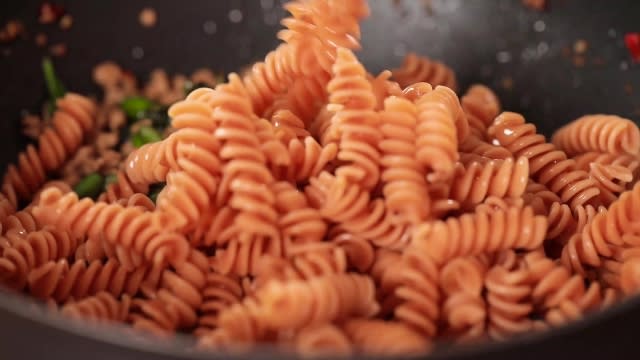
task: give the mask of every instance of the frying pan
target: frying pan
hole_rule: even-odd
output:
[[[632,0],[602,1],[550,0],[550,10],[543,13],[524,8],[519,0],[404,0],[371,0],[372,17],[364,22],[361,58],[372,72],[398,65],[406,51],[414,51],[445,62],[455,69],[462,89],[475,82],[485,83],[496,90],[506,110],[521,112],[547,136],[561,125],[585,113],[614,113],[638,121],[640,117],[640,98],[632,88],[640,92],[640,68],[633,62],[624,46],[623,34],[639,30],[640,1]],[[0,25],[11,19],[22,19],[30,39],[0,45],[0,164],[5,167],[26,143],[20,135],[19,114],[23,109],[37,110],[46,93],[38,64],[46,50],[34,46],[34,34],[43,31],[49,34],[50,43],[62,42],[68,46],[68,55],[55,59],[57,71],[69,89],[81,93],[98,94],[91,80],[91,67],[100,61],[112,59],[142,78],[154,67],[164,67],[169,73],[180,72],[187,73],[203,65],[226,73],[260,58],[276,45],[277,22],[284,14],[276,0],[187,1],[156,0],[152,2],[116,0],[106,1],[60,1],[74,18],[73,27],[66,31],[38,24],[36,18],[40,1],[28,0],[12,1],[0,1]],[[265,349],[245,354],[216,354],[185,351],[192,343],[184,336],[158,342],[113,326],[102,327],[67,321],[22,296],[0,292],[0,359],[30,359],[59,358],[69,360],[91,359],[150,360],[205,359],[280,359],[292,356]],[[577,357],[638,358],[640,351],[636,338],[636,327],[640,322],[640,299],[632,298],[568,326],[542,333],[531,334],[505,342],[452,347],[444,346],[431,355],[431,359],[536,359],[566,356]],[[139,10],[151,4],[158,13],[158,24],[152,28],[142,28],[137,21]],[[573,43],[581,39],[587,41],[588,49],[581,57],[572,52]]]

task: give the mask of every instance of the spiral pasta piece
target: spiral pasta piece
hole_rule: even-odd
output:
[[[458,167],[459,174],[453,178],[451,187],[450,198],[460,203],[463,209],[472,207],[482,202],[486,197],[491,196],[515,198],[521,197],[526,190],[529,177],[529,163],[526,157],[520,157],[516,160],[512,159],[507,159],[503,161],[491,161],[483,165],[473,162],[463,167]]]
[[[575,311],[574,317],[579,317],[586,312],[598,308],[602,302],[602,292],[598,283],[593,283],[588,287],[586,287],[582,276],[578,274],[572,275],[567,268],[554,262],[539,252],[532,252],[524,256],[524,261],[531,274],[530,279],[534,284],[531,298],[536,309],[545,313],[549,322],[553,325],[559,319],[553,319],[561,313],[569,309],[567,307],[570,303]]]
[[[584,264],[596,267],[601,266],[601,257],[612,257],[612,245],[620,246],[625,245],[638,245],[636,236],[625,236],[635,234],[635,227],[634,223],[638,221],[638,208],[640,204],[640,184],[636,184],[631,191],[624,192],[617,200],[613,202],[606,212],[601,212],[595,215],[591,221],[583,228],[582,232],[572,237],[562,251],[562,261],[565,266],[581,274],[585,273]]]
[[[70,257],[76,250],[82,239],[75,237],[66,231],[62,231],[52,228],[45,227],[44,229],[28,233],[24,236],[24,240],[17,243],[13,246],[5,249],[0,256],[0,278],[2,282],[9,285],[13,288],[19,290],[23,289],[27,282],[27,277],[31,270],[53,260],[57,260]]]
[[[263,340],[269,336],[270,332],[263,320],[262,315],[263,311],[259,302],[253,297],[249,296],[244,298],[243,302],[234,304],[224,310],[219,314],[218,323],[218,328],[202,335],[199,339],[198,344],[200,348],[219,349],[245,349],[250,348],[257,341]]]
[[[225,95],[207,88],[201,88],[194,91],[184,100],[173,105],[169,110],[169,114],[172,118],[172,125],[180,130],[170,135],[176,139],[164,141],[175,141],[175,151],[176,165],[171,168],[176,168],[180,171],[170,172],[166,177],[167,184],[158,197],[157,205],[160,212],[170,214],[171,220],[176,228],[185,230],[193,228],[199,217],[210,206],[210,201],[218,190],[222,168],[221,162],[218,156],[220,149],[220,142],[211,134],[216,128],[216,122],[212,114],[212,108],[216,105],[216,101],[224,101]],[[221,108],[219,113],[226,114]]]
[[[501,110],[501,105],[495,93],[489,88],[480,84],[473,84],[461,99],[461,105],[467,117],[473,138],[483,141],[486,137],[487,130]],[[497,147],[496,151],[504,152],[501,147]]]
[[[431,342],[423,336],[403,323],[392,321],[385,321],[374,319],[358,319],[349,320],[342,324],[342,328],[357,350],[370,354],[392,356],[424,353],[431,348]]]
[[[41,226],[33,214],[33,208],[34,207],[30,206],[18,212],[9,214],[9,215],[2,219],[0,223],[2,227],[2,233],[6,233],[13,230],[23,234],[29,233],[38,230]]]
[[[511,152],[504,147],[491,144],[480,138],[474,134],[470,134],[459,146],[460,152],[470,154],[478,155],[486,158],[495,160],[499,159],[504,160],[512,157]],[[462,160],[462,153],[461,158]]]
[[[617,155],[628,154],[637,156],[640,151],[640,129],[633,121],[613,115],[596,114],[583,116],[562,127],[555,132],[552,141],[555,146],[562,150],[569,156],[577,155],[591,151],[597,151]]]
[[[326,192],[326,198],[320,209],[322,216],[336,222],[340,223],[342,228],[351,233],[356,234],[370,241],[376,246],[394,249],[403,249],[410,240],[406,226],[395,225],[391,219],[390,214],[387,210],[383,199],[370,200],[368,191],[364,190],[356,184],[348,184],[345,178],[339,178],[332,178],[330,187]]]
[[[349,269],[351,269],[363,273],[368,273],[372,266],[375,260],[375,251],[371,243],[362,237],[342,230],[338,227],[334,227],[330,232],[328,241],[334,244],[344,251],[346,256]]]
[[[95,122],[96,110],[95,104],[83,96],[73,93],[69,93],[57,100],[57,110],[52,117],[52,125],[43,131],[38,140],[38,147],[29,144],[26,150],[18,155],[18,161],[16,165],[9,165],[2,183],[2,193],[11,201],[11,205],[16,209],[18,199],[27,200],[46,182],[46,173],[58,169],[79,148],[88,132],[92,130]]]
[[[368,276],[353,274],[336,274],[311,279],[307,281],[295,281],[283,283],[277,282],[271,282],[255,294],[260,304],[262,321],[269,327],[282,330],[289,329],[299,329],[306,326],[325,323],[329,321],[335,321],[344,320],[350,317],[369,317],[374,315],[379,311],[379,306],[375,300],[375,291],[373,281]],[[289,313],[286,317],[280,316],[284,312]]]
[[[517,157],[524,156],[529,159],[531,177],[543,185],[548,186],[550,190],[560,195],[562,201],[569,204],[572,209],[579,205],[588,204],[596,200],[600,192],[594,180],[589,178],[588,174],[584,171],[574,170],[575,161],[567,159],[566,154],[559,150],[552,144],[546,142],[544,136],[536,133],[535,125],[526,123],[523,117],[517,113],[505,112],[498,116],[488,131],[490,136],[512,152]]]
[[[417,108],[411,101],[397,97],[389,97],[384,102],[384,111],[381,115],[381,125],[380,129],[384,137],[379,146],[383,155],[381,161],[383,167],[382,178],[384,185],[383,192],[387,209],[396,223],[417,223],[425,220],[430,216],[431,205],[426,181],[423,175],[424,171],[423,167],[414,157],[417,150],[416,145],[415,128],[417,120]]]
[[[620,193],[624,192],[627,188],[627,184],[631,183],[633,179],[633,174],[631,170],[625,167],[617,165],[604,165],[596,163],[592,163],[590,166],[589,176],[596,181],[600,189],[600,199],[604,206],[608,206],[619,197]]]
[[[396,319],[414,329],[420,334],[429,339],[434,337],[438,331],[437,323],[440,318],[440,309],[439,304],[441,297],[441,293],[438,287],[439,270],[435,262],[429,257],[424,255],[426,243],[422,238],[416,238],[411,242],[411,247],[404,252],[402,256],[401,270],[399,274],[399,284],[395,291],[395,295],[399,302],[394,311],[394,315]]]
[[[530,250],[538,248],[544,239],[547,231],[547,219],[543,216],[535,216],[531,207],[520,208],[513,207],[505,211],[497,211],[490,213],[464,214],[457,218],[450,218],[445,221],[437,221],[418,226],[415,230],[413,239],[423,239],[429,248],[428,255],[435,261],[441,264],[452,258],[468,255],[478,255],[482,253],[511,249],[526,249]]]
[[[378,114],[374,111],[376,99],[370,84],[366,78],[366,72],[353,53],[347,49],[342,48],[338,50],[336,62],[333,67],[334,76],[327,86],[329,94],[329,106],[335,111],[334,120],[340,127],[340,138],[337,158],[345,163],[335,170],[336,175],[361,184],[365,189],[371,189],[378,183],[380,176],[380,161],[381,155],[377,145],[382,138],[379,128],[380,120]]]
[[[141,193],[148,193],[149,188],[147,183],[134,183],[128,176],[126,172],[121,170],[116,173],[116,182],[108,185],[103,193],[98,198],[99,201],[110,203],[114,203],[123,199],[127,200],[136,194]]]
[[[189,240],[192,246],[197,247],[221,247],[225,245],[237,235],[237,229],[233,224],[236,212],[228,206],[219,209],[215,208],[211,208],[203,214],[196,225],[195,229],[189,234]]]
[[[207,102],[214,111],[213,119],[219,125],[213,134],[221,145],[219,156],[223,163],[221,170],[223,175],[218,188],[216,199],[218,206],[228,203],[230,207],[238,212],[234,220],[239,230],[249,236],[266,236],[276,239],[280,236],[276,224],[277,213],[274,207],[274,196],[269,187],[274,180],[272,175],[268,169],[266,156],[261,149],[251,105],[246,98],[246,91],[238,77],[233,74],[229,76],[229,83],[219,86],[215,91],[207,93]],[[202,207],[206,207],[203,201]]]
[[[203,300],[199,309],[200,315],[198,319],[198,327],[194,332],[196,336],[200,336],[209,332],[218,327],[218,319],[220,312],[234,304],[239,303],[243,296],[243,290],[237,278],[211,272],[206,275],[206,283],[202,291]]]
[[[300,330],[296,335],[294,341],[294,350],[303,356],[315,357],[320,356],[346,356],[351,354],[353,350],[351,342],[343,330],[332,324],[322,324],[324,325],[312,326]]]
[[[322,146],[313,138],[309,136],[302,139],[292,139],[288,144],[288,152],[291,159],[291,164],[285,167],[281,166],[272,169],[275,178],[279,180],[286,180],[292,182],[302,183],[306,182],[328,168],[332,161],[336,159],[338,152],[338,144],[332,143]]]
[[[131,298],[124,294],[120,300],[109,292],[102,291],[94,295],[86,298],[77,302],[66,303],[61,309],[61,313],[67,316],[78,319],[100,321],[119,322],[123,322],[128,316],[131,303]]]
[[[475,340],[483,336],[485,331],[486,305],[482,296],[483,284],[487,267],[483,261],[476,257],[466,257],[452,260],[441,268],[439,284],[445,297],[442,307],[442,316],[447,326],[446,333],[455,336],[456,340],[462,342]]]
[[[98,260],[90,262],[82,260],[77,260],[70,265],[66,259],[55,261],[50,261],[37,268],[33,269],[28,275],[29,293],[34,296],[43,299],[52,298],[59,302],[65,301],[71,298],[78,300],[94,295],[102,291],[106,291],[117,297],[123,294],[134,296],[143,288],[154,289],[159,286],[162,269],[154,266],[147,266],[139,267],[133,270],[129,270],[122,266],[117,260],[109,259],[104,264]]]
[[[524,269],[511,269],[498,265],[491,268],[487,274],[485,281],[487,292],[488,316],[488,333],[491,338],[497,340],[505,340],[507,336],[524,333],[532,330],[533,324],[529,317],[533,310],[533,306],[529,302],[529,298],[532,292],[532,287],[529,283],[529,272]]]
[[[376,98],[376,105],[375,110],[378,111],[383,108],[385,99],[391,96],[403,96],[403,91],[397,82],[389,80],[392,75],[391,71],[385,70],[376,76],[368,74],[368,79],[371,85],[372,90]],[[413,102],[413,98],[409,100]]]
[[[307,200],[303,193],[288,182],[277,182],[272,185],[272,190],[275,197],[275,206],[280,214],[278,221],[278,226],[287,244],[298,244],[322,241],[327,231],[327,226],[323,220],[319,211],[309,205]]]
[[[216,271],[224,275],[232,274],[237,276],[258,275],[261,268],[261,260],[266,256],[271,256],[277,258],[284,257],[285,249],[281,239],[271,239],[263,237],[255,237],[248,239],[242,239],[234,236],[227,244],[225,248],[217,249],[214,256],[210,258],[210,265]]]
[[[154,294],[152,300],[139,305],[137,311],[131,317],[134,328],[143,328],[155,329],[155,332],[161,332],[160,328],[166,331],[173,331],[184,328],[190,328],[197,324],[198,318],[196,311],[203,305],[202,290],[206,284],[206,272],[208,268],[207,258],[204,254],[196,250],[192,250],[186,261],[174,267],[163,271],[159,287]]]
[[[427,180],[434,182],[445,182],[453,176],[455,163],[459,157],[457,150],[459,136],[456,124],[463,121],[457,121],[462,111],[457,97],[454,92],[445,87],[436,87],[434,90],[424,95],[417,100],[418,118],[416,133],[417,138],[416,142],[417,148],[416,159],[427,168]]]
[[[303,120],[290,110],[288,109],[281,109],[274,112],[270,117],[270,121],[283,142],[288,143],[294,139],[303,139],[310,135]]]
[[[576,169],[587,171],[590,171],[590,167],[591,163],[595,163],[606,166],[611,165],[616,165],[624,167],[630,170],[633,175],[632,185],[633,183],[634,185],[640,175],[640,159],[638,155],[620,154],[612,154],[593,151],[578,155],[574,159],[576,162]]]
[[[398,69],[392,69],[393,79],[399,83],[403,88],[411,84],[419,82],[426,82],[435,86],[444,85],[456,92],[457,87],[457,83],[455,74],[452,69],[442,63],[430,59],[426,57],[420,56],[414,53],[408,53],[405,57],[402,64]]]
[[[154,212],[148,212],[138,207],[123,207],[118,204],[97,203],[88,198],[79,199],[75,193],[64,195],[57,189],[47,189],[42,195],[39,203],[34,210],[34,216],[44,224],[55,226],[59,229],[69,231],[71,235],[77,238],[103,236],[106,241],[114,245],[119,245],[140,254],[146,261],[160,263],[167,261],[174,264],[178,264],[184,261],[188,253],[189,244],[181,234],[166,231],[162,217]]]
[[[395,308],[400,302],[395,293],[397,288],[401,285],[402,263],[402,255],[398,252],[382,248],[378,248],[375,254],[375,258],[371,268],[370,273],[376,284],[376,297],[381,307],[380,312],[380,316],[386,317],[394,313]]]
[[[173,147],[175,140],[178,137],[174,134],[163,141],[146,144],[132,152],[124,161],[126,174],[131,182],[138,185],[145,184],[147,185],[161,182],[165,179],[167,174],[170,169],[167,158],[167,148]],[[168,155],[174,157],[177,155]]]
[[[262,269],[259,276],[256,280],[256,287],[259,288],[272,281],[283,281],[283,282],[308,280],[314,278],[336,274],[346,273],[347,267],[347,259],[345,251],[341,248],[329,243],[316,243],[295,246],[289,253],[290,258],[287,260],[279,258],[269,257],[264,259],[261,265]]]

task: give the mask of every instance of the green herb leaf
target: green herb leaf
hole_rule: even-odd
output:
[[[141,127],[137,133],[133,135],[132,140],[134,147],[138,148],[146,144],[161,141],[162,137],[156,130],[150,127],[144,126],[146,127]]]
[[[129,119],[140,120],[146,117],[148,112],[152,111],[154,109],[159,107],[156,103],[144,97],[139,96],[135,96],[124,99],[121,104],[121,108]]]
[[[104,182],[105,180],[103,176],[97,173],[92,173],[83,178],[79,183],[75,185],[74,190],[80,198],[86,197],[95,198],[100,194],[104,186]]]
[[[50,97],[52,106],[56,107],[55,106],[56,99],[60,98],[64,96],[66,92],[65,88],[61,81],[56,74],[55,69],[52,62],[50,58],[46,57],[42,61],[42,69],[44,78]]]

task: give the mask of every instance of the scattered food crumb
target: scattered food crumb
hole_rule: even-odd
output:
[[[533,10],[539,11],[543,11],[546,10],[547,6],[547,1],[545,0],[522,0],[523,5]]]
[[[624,90],[627,95],[632,95],[633,93],[633,87],[630,83],[626,83],[624,86]]]
[[[565,46],[565,47],[562,48],[561,52],[563,57],[568,58],[571,56],[571,50],[570,48]]]
[[[584,67],[585,63],[586,63],[585,58],[586,57],[579,55],[577,55],[573,57],[573,63],[575,67]]]
[[[587,50],[588,49],[588,45],[587,41],[583,39],[580,39],[576,41],[573,46],[573,49],[575,53],[580,55],[584,54]]]
[[[640,33],[627,33],[624,37],[624,42],[634,61],[640,61]]]
[[[35,37],[35,42],[37,46],[42,47],[46,46],[48,39],[47,35],[43,33],[38,33]]]
[[[145,8],[140,12],[139,16],[139,20],[140,24],[144,27],[150,28],[155,26],[157,21],[157,14],[154,8]]]
[[[40,23],[45,24],[51,24],[55,22],[64,15],[65,12],[63,7],[57,4],[48,1],[44,1],[40,6],[38,19]]]
[[[513,80],[511,77],[507,76],[508,77],[504,77],[501,81],[501,85],[503,89],[510,91],[513,87]]]
[[[71,15],[67,14],[60,19],[59,25],[61,29],[66,30],[70,29],[73,24],[73,19]]]
[[[50,48],[50,52],[53,56],[60,57],[64,56],[67,54],[68,50],[67,45],[63,43],[59,43],[52,45]]]
[[[603,58],[600,57],[596,57],[592,59],[592,64],[595,65],[601,66],[605,65],[605,62]]]

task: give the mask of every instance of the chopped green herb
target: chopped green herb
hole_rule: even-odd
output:
[[[104,186],[106,187],[112,184],[117,183],[118,180],[117,175],[113,174],[110,174],[105,177],[105,182]]]
[[[133,135],[132,140],[134,147],[138,148],[146,144],[161,141],[162,139],[161,135],[154,129],[150,127],[144,126],[146,127],[141,127],[137,133]]]
[[[164,107],[154,111],[147,113],[147,118],[151,120],[153,127],[157,128],[162,130],[169,126],[171,121],[170,117],[168,115],[168,108]]]
[[[157,183],[159,184],[155,184],[150,188],[149,193],[149,198],[155,203],[157,202],[157,198],[158,194],[162,191],[166,184],[167,183]]]
[[[138,96],[130,97],[123,100],[121,104],[121,108],[125,113],[128,118],[135,120],[140,120],[146,117],[147,113],[155,108],[159,107],[156,103],[144,97]]]
[[[46,57],[42,59],[42,69],[45,82],[49,93],[50,99],[49,104],[47,108],[51,115],[55,110],[56,100],[64,96],[66,92],[65,88],[61,81],[56,74],[55,69],[52,62],[50,58]]]
[[[74,190],[79,198],[85,197],[96,198],[100,194],[103,189],[105,180],[103,176],[97,173],[92,173],[83,178],[79,183],[75,185]]]

